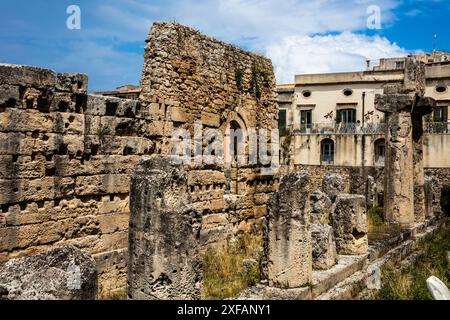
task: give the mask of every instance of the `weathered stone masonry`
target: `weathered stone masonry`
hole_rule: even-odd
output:
[[[277,127],[277,106],[275,100],[275,80],[271,61],[267,59],[205,36],[192,29],[178,25],[161,23],[153,26],[145,51],[145,60],[142,76],[142,94],[139,101],[124,100],[87,94],[88,77],[80,74],[57,74],[51,70],[0,64],[0,264],[14,257],[67,244],[76,246],[95,256],[99,273],[100,294],[125,288],[126,282],[129,209],[130,175],[143,155],[171,153],[170,137],[176,128],[187,128],[193,136],[195,120],[202,121],[203,129],[218,128],[225,134],[230,127],[246,130],[250,128],[271,130]],[[277,177],[262,174],[260,166],[238,166],[234,163],[228,167],[217,165],[208,166],[198,165],[186,166],[188,188],[194,207],[202,216],[200,239],[201,247],[221,243],[239,232],[260,231],[266,212],[266,203],[270,195],[277,187]]]
[[[271,61],[267,58],[250,53],[233,46],[203,35],[192,29],[177,24],[155,23],[147,40],[141,84],[142,90],[140,98],[143,108],[149,110],[152,126],[150,133],[156,153],[169,154],[174,144],[170,140],[173,130],[180,128],[188,129],[194,138],[194,121],[201,121],[204,133],[208,128],[220,129],[224,136],[230,127],[240,128],[246,133],[249,128],[271,130],[277,127],[277,105],[275,101],[275,79]],[[201,235],[201,245],[222,242],[237,232],[260,231],[266,210],[266,203],[271,192],[277,189],[277,177],[262,175],[260,166],[237,166],[234,162],[232,166],[194,164],[188,167],[188,183],[194,205],[203,216]],[[204,149],[206,141],[200,142]],[[248,155],[248,144],[244,151]]]
[[[129,176],[141,155],[153,152],[153,144],[148,138],[144,112],[137,101],[124,100],[87,95],[87,76],[79,74],[57,74],[49,70],[20,66],[0,65],[0,217],[0,261],[4,262],[13,257],[61,245],[72,244],[94,255],[98,263],[100,291],[105,292],[125,286],[127,233],[129,209]]]

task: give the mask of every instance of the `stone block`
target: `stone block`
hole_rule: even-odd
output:
[[[55,84],[56,78],[56,74],[52,70],[44,69],[28,66],[5,64],[0,64],[0,85],[5,84],[19,86],[30,86],[39,89],[47,89],[52,88]]]
[[[268,205],[268,213],[267,220],[268,226],[265,238],[266,252],[265,263],[267,270],[269,285],[282,288],[295,288],[303,286],[311,282],[312,278],[312,248],[310,222],[309,189],[309,177],[307,173],[294,173],[286,175],[282,178],[278,192],[273,195]]]
[[[342,179],[339,175],[330,173],[328,173],[324,176],[322,186],[322,191],[334,202],[338,194],[342,193],[344,190],[344,184]]]
[[[313,270],[326,270],[331,268],[337,263],[338,259],[334,237],[333,230],[331,226],[323,224],[312,224],[311,230],[312,234],[312,246]]]
[[[170,156],[155,156],[140,163],[131,180],[131,197],[130,201],[131,211],[129,230],[128,295],[130,299],[199,299],[201,292],[201,276],[199,254],[199,236],[201,219],[199,214],[190,205],[191,199],[188,189],[187,176],[182,166],[174,163]]]
[[[123,174],[109,174],[105,175],[85,176],[76,177],[75,190],[76,195],[86,195],[109,194],[124,194],[129,192],[130,179],[129,175]]]
[[[362,255],[367,253],[368,247],[368,239],[367,235],[368,229],[366,210],[365,197],[361,195],[340,194],[336,199],[332,214],[332,223],[336,244],[338,254],[347,255]]]
[[[225,177],[224,173],[220,171],[206,170],[192,170],[188,172],[188,184],[191,185],[210,185],[221,184],[225,183]]]
[[[312,223],[317,224],[328,224],[330,220],[330,216],[332,203],[329,197],[325,193],[320,191],[315,191],[317,192],[312,193],[310,197],[311,209],[311,217]]]
[[[187,112],[184,108],[178,107],[173,107],[169,110],[171,110],[171,117],[172,121],[176,122],[185,123],[191,120]]]
[[[0,271],[0,300],[96,300],[98,287],[97,280],[97,272],[94,259],[89,255],[72,246],[67,246],[54,249],[50,251],[41,253],[35,255],[9,260]]]
[[[20,106],[20,93],[19,86],[7,85],[0,85],[0,107],[6,108],[7,107],[12,108]]]
[[[80,94],[86,94],[88,87],[88,76],[84,74],[76,73],[58,73],[56,81],[56,91],[63,92],[75,93]]]
[[[201,117],[201,121],[203,126],[210,127],[218,128],[220,125],[220,115],[215,113],[207,112],[202,112]]]

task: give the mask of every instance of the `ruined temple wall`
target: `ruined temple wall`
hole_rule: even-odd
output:
[[[128,232],[130,175],[141,156],[152,152],[153,144],[148,138],[148,122],[144,119],[147,115],[136,101],[87,95],[87,77],[79,74],[56,74],[51,70],[0,64],[0,261],[6,261],[12,257],[67,244],[72,244],[94,255],[98,263],[101,294],[126,286],[126,252]]]
[[[309,172],[310,178],[311,190],[322,190],[322,185],[323,177],[328,173],[338,174],[341,177],[344,184],[344,193],[357,194],[364,194],[365,187],[364,185],[368,176],[372,176],[379,187],[383,188],[383,167],[366,167],[340,166],[329,166],[321,165],[323,166],[305,165],[295,165],[292,169],[284,165],[281,170],[282,175],[294,171],[296,172],[305,171]]]
[[[384,186],[384,167],[365,167],[339,166],[329,166],[297,165],[294,167],[283,166],[280,171],[282,176],[290,172],[295,172],[308,171],[310,178],[311,190],[321,190],[323,177],[328,173],[338,174],[342,178],[344,185],[344,193],[359,194],[364,195],[366,191],[365,181],[367,181],[367,177],[370,176],[374,178],[373,182],[376,184],[376,192],[378,193],[383,192]],[[444,185],[450,185],[450,168],[424,168],[425,176],[430,176],[436,178],[437,185],[433,186],[433,191],[434,197],[437,202],[436,206],[437,208],[440,197],[440,191]]]
[[[186,129],[194,136],[194,123],[200,120],[204,131],[208,129],[218,129],[224,134],[231,121],[235,122],[245,131],[251,128],[271,130],[277,127],[278,112],[275,97],[275,79],[272,64],[270,60],[206,36],[193,29],[176,24],[154,23],[147,41],[141,82],[142,92],[140,98],[143,107],[148,108],[154,132],[151,137],[155,144],[155,153],[169,154],[174,146],[170,138],[174,130],[181,128]],[[266,212],[266,204],[269,194],[277,188],[278,180],[271,176],[261,176],[259,166],[232,166],[228,168],[223,165],[206,165],[199,163],[187,166],[189,187],[194,204],[203,214],[201,240],[203,245],[220,242],[228,236],[240,231],[249,231],[260,228]]]

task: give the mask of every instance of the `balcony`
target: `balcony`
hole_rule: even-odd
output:
[[[424,123],[424,132],[428,134],[450,134],[450,121],[446,122],[428,122]]]
[[[293,130],[294,135],[317,134],[327,135],[328,134],[383,134],[385,131],[385,123],[365,123],[363,127],[360,123],[343,123],[329,122],[327,123],[316,123],[304,125],[302,124],[299,129]]]

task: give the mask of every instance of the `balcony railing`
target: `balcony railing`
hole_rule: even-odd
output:
[[[294,133],[294,135],[315,134],[324,134],[322,135],[331,134],[384,134],[386,129],[386,123],[366,123],[363,125],[355,123],[341,123],[329,122],[327,123],[314,123],[300,126],[300,129],[293,129],[292,125],[288,126],[287,130]],[[448,122],[424,122],[424,132],[427,134],[450,134],[450,121]]]
[[[450,134],[450,121],[448,122],[426,122],[424,125],[424,132],[430,134]]]
[[[293,130],[294,134],[298,135],[307,134],[383,134],[385,131],[385,123],[365,123],[363,127],[360,123],[343,123],[329,122],[327,123],[314,123],[305,125],[301,124],[300,129]]]

